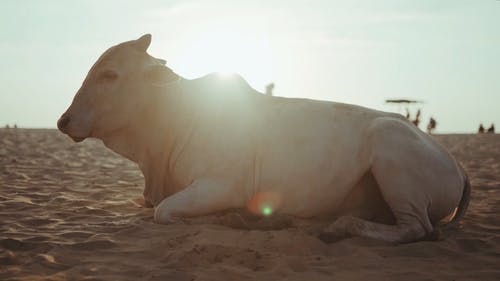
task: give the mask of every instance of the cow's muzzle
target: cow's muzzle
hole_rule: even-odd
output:
[[[69,126],[71,119],[71,118],[68,114],[64,113],[59,119],[57,123],[57,126],[60,131],[67,135],[76,142],[80,142],[84,140],[85,138],[86,137],[82,137],[74,136],[73,135],[69,133]]]
[[[67,133],[68,124],[70,123],[71,119],[69,115],[65,114],[63,114],[59,119],[57,123],[57,126],[60,131],[64,133]]]

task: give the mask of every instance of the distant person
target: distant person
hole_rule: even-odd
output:
[[[406,117],[405,115],[406,119],[410,120],[410,113],[408,108],[406,108]]]
[[[432,117],[431,117],[427,126],[427,130],[430,135],[435,128],[436,128],[437,124],[436,120]]]
[[[485,130],[483,124],[481,123],[478,129],[478,133],[480,134],[485,132]]]
[[[492,125],[488,128],[487,133],[491,133],[494,134],[495,133],[495,129],[494,124],[490,124]]]
[[[273,84],[275,83],[271,83],[267,85],[266,86],[266,90],[265,94],[271,96],[273,96],[273,90],[275,85]]]
[[[414,120],[411,122],[417,127],[418,127],[420,122],[421,111],[420,108],[417,112],[416,116]]]

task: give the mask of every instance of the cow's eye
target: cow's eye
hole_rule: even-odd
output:
[[[101,82],[109,82],[115,80],[118,76],[119,75],[115,72],[110,70],[107,70],[100,73],[99,74],[97,78],[98,81]]]

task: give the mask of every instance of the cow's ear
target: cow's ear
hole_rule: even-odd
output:
[[[139,50],[145,52],[148,48],[151,42],[152,37],[151,34],[145,34],[138,39],[133,42],[134,47]]]
[[[169,68],[162,65],[155,65],[148,67],[148,68],[145,73],[145,78],[152,83],[157,84],[164,84],[170,82],[179,78],[180,77],[176,74],[170,69]]]

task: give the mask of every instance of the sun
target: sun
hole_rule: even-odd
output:
[[[274,75],[275,61],[271,44],[269,39],[261,33],[240,29],[216,28],[212,28],[209,30],[201,30],[197,32],[193,32],[179,44],[183,46],[176,58],[176,62],[181,68],[179,72],[189,78],[194,78],[209,73],[218,72],[223,75],[237,73],[244,77],[252,86],[258,90],[262,90],[266,84],[273,82]]]

